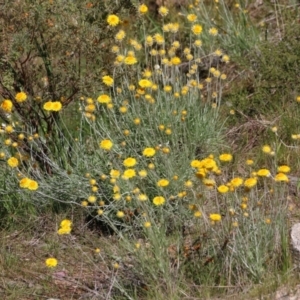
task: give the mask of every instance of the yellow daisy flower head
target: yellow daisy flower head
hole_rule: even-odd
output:
[[[225,153],[223,155],[222,153],[219,157],[220,161],[224,162],[228,162],[232,161],[233,157],[231,154]]]
[[[120,171],[118,170],[112,169],[110,172],[110,177],[114,179],[116,179],[120,177]]]
[[[190,167],[196,168],[200,168],[202,166],[202,162],[199,160],[194,160],[192,161],[191,161],[190,165],[192,166]]]
[[[267,177],[271,176],[271,174],[269,170],[267,169],[261,169],[257,171],[257,176],[263,177]]]
[[[120,193],[116,193],[113,195],[113,199],[116,201],[119,201],[122,197]]]
[[[165,202],[165,198],[161,196],[157,196],[153,198],[153,204],[157,206],[160,206],[164,204]]]
[[[279,173],[289,173],[290,171],[290,167],[286,165],[282,165],[278,167],[277,170]]]
[[[254,161],[251,159],[247,159],[246,161],[246,165],[250,166],[254,164]]]
[[[278,182],[289,182],[289,180],[288,176],[284,173],[278,173],[275,177],[275,181]]]
[[[124,30],[119,30],[115,36],[115,39],[120,42],[121,41],[125,38],[126,34]]]
[[[87,200],[88,200],[89,203],[95,203],[97,200],[96,196],[92,195],[90,196],[89,196]]]
[[[145,4],[141,4],[138,9],[140,14],[146,14],[148,12],[148,8]]]
[[[218,32],[217,28],[214,27],[209,29],[209,34],[213,36],[215,36],[219,33]]]
[[[128,158],[123,161],[123,165],[126,167],[131,167],[135,166],[137,162],[135,158],[130,157]]]
[[[201,179],[205,178],[205,177],[207,173],[205,169],[206,168],[199,168],[195,175],[196,175],[197,178]]]
[[[192,29],[192,32],[196,35],[200,35],[202,33],[203,29],[201,25],[199,24],[195,24],[194,26],[193,24],[191,31]]]
[[[122,176],[123,179],[127,180],[132,178],[136,176],[136,172],[135,170],[130,168],[130,169],[125,170]]]
[[[222,218],[220,214],[210,214],[210,216],[209,217],[211,221],[216,222],[217,222],[221,221],[221,217]]]
[[[187,16],[187,20],[190,22],[195,22],[197,19],[197,15],[193,14],[188,14]]]
[[[22,102],[26,101],[27,97],[26,93],[24,92],[20,92],[16,94],[15,97],[15,98],[18,103],[22,103]]]
[[[228,63],[230,61],[230,57],[229,56],[225,54],[226,55],[223,55],[221,60],[226,63]]]
[[[161,187],[165,187],[169,185],[169,181],[166,179],[161,179],[157,182],[157,186]]]
[[[148,199],[147,195],[145,194],[139,194],[137,198],[138,198],[139,201],[147,201]]]
[[[72,222],[70,220],[66,219],[65,219],[61,221],[59,230],[56,232],[60,235],[70,234],[70,233],[72,229]]]
[[[120,49],[117,45],[114,45],[113,47],[112,45],[111,52],[117,54],[115,53],[119,53]]]
[[[156,151],[154,148],[148,147],[149,148],[145,148],[143,151],[143,156],[149,157],[153,157],[155,155]]]
[[[71,227],[72,225],[72,221],[68,219],[65,219],[61,221],[60,226],[61,227]]]
[[[168,93],[172,91],[172,86],[168,85],[167,85],[165,86],[164,87],[164,91]]]
[[[144,178],[147,177],[147,171],[145,170],[140,170],[138,173],[140,177]]]
[[[163,45],[165,42],[164,38],[160,33],[159,35],[158,33],[154,35],[154,39],[158,45]]]
[[[96,106],[94,104],[90,104],[86,106],[85,107],[85,111],[88,112],[92,113],[93,112],[96,110]]]
[[[125,56],[120,54],[118,55],[117,56],[115,60],[115,65],[122,65],[120,64],[124,61],[125,57]]]
[[[254,177],[250,178],[249,178],[244,181],[244,186],[249,189],[250,189],[256,185],[257,183],[257,179]]]
[[[239,177],[237,177],[233,178],[230,182],[231,186],[234,186],[232,187],[236,188],[242,185],[243,183],[243,179]]]
[[[56,111],[60,111],[62,108],[62,103],[59,101],[54,101],[52,104],[52,110],[58,112]]]
[[[0,106],[2,110],[8,113],[11,113],[13,106],[13,104],[11,100],[7,99],[3,101],[2,102]]]
[[[135,125],[140,125],[141,123],[141,119],[139,118],[135,118],[133,121]]]
[[[149,36],[146,37],[145,42],[147,46],[152,46],[154,42],[154,41],[153,37],[149,35]]]
[[[155,169],[155,165],[153,163],[149,163],[148,166],[148,167],[150,170],[154,170]]]
[[[98,102],[102,104],[106,104],[111,102],[111,98],[110,96],[106,94],[101,94],[103,95],[99,95],[97,99]]]
[[[99,146],[100,146],[101,149],[106,150],[110,150],[113,146],[113,145],[112,141],[108,139],[105,139],[101,141]]]
[[[144,227],[146,228],[150,228],[151,226],[151,222],[148,221],[144,223]]]
[[[123,211],[118,211],[116,215],[117,215],[118,218],[123,218],[125,215]]]
[[[120,20],[118,16],[113,14],[109,15],[108,15],[107,19],[107,23],[111,26],[113,27],[117,26],[120,22]]]
[[[173,33],[177,33],[179,29],[179,23],[170,23],[169,26],[169,30]]]
[[[202,45],[202,41],[198,39],[199,40],[195,40],[194,42],[194,46],[199,47],[203,46]]]
[[[34,191],[38,189],[39,185],[38,184],[35,180],[29,180],[29,183],[27,188],[30,190]]]
[[[213,171],[218,169],[216,161],[212,158],[207,158],[203,160],[202,161],[203,166],[206,170],[210,171]]]
[[[216,49],[218,50],[215,50],[213,54],[216,56],[222,56],[223,54],[222,50],[220,49]]]
[[[102,77],[102,81],[105,85],[109,86],[113,86],[114,81],[113,78],[107,75]]]
[[[268,145],[264,145],[262,149],[263,152],[267,154],[270,154],[272,151],[271,147]]]
[[[45,103],[44,104],[43,106],[44,110],[48,111],[52,111],[53,106],[53,102],[51,101],[49,101]]]
[[[28,188],[30,181],[30,179],[26,177],[22,179],[19,181],[19,186],[22,188]]]
[[[205,179],[204,177],[203,181],[204,185],[209,188],[211,188],[215,186],[216,184],[215,180],[213,179]]]
[[[217,189],[219,193],[222,193],[223,194],[228,192],[229,191],[229,187],[225,185],[220,185]]]
[[[180,46],[180,42],[178,41],[174,41],[172,44],[172,48],[170,49],[174,48],[175,50],[179,48]]]
[[[200,211],[195,211],[194,213],[194,217],[199,218],[203,215],[202,214]]]
[[[150,78],[152,75],[152,71],[149,69],[145,69],[142,73],[143,77],[148,78]]]
[[[135,56],[126,56],[124,60],[124,63],[127,65],[133,65],[137,63],[138,62]]]
[[[242,207],[240,208],[244,210],[247,209],[248,205],[245,203],[241,203],[240,207]]]
[[[167,16],[169,12],[168,8],[164,6],[161,6],[158,10],[159,14],[163,17]]]
[[[51,258],[47,258],[45,261],[45,263],[48,268],[52,268],[56,267],[58,263],[57,259],[56,259],[52,257]]]
[[[139,86],[143,88],[150,88],[152,86],[152,82],[150,80],[146,79],[141,79],[139,82]]]
[[[7,161],[8,165],[12,168],[16,168],[19,164],[19,162],[17,158],[13,157],[9,158]]]
[[[181,59],[179,57],[175,56],[171,58],[171,64],[175,66],[180,64],[181,63]]]

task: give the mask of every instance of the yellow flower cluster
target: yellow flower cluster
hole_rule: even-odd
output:
[[[62,108],[62,103],[59,101],[50,101],[46,102],[43,106],[43,108],[47,111],[52,111],[57,112],[61,110]]]
[[[57,232],[60,235],[70,234],[70,233],[72,229],[72,222],[70,220],[66,219],[65,219],[61,221],[60,226]]]
[[[33,191],[37,190],[39,186],[37,182],[36,181],[26,177],[24,178],[22,178],[19,182],[19,186],[22,188],[28,189]]]

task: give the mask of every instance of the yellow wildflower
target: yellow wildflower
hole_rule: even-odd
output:
[[[156,151],[154,148],[145,148],[143,151],[143,156],[149,157],[153,157],[155,155]]]
[[[107,20],[107,22],[109,25],[114,27],[118,25],[120,21],[119,17],[117,15],[111,14],[113,15],[108,15]]]
[[[159,14],[163,17],[167,16],[167,15],[169,12],[168,8],[164,6],[161,6],[158,10]]]
[[[102,95],[98,95],[100,96],[97,98],[97,100],[99,103],[104,103],[106,104],[111,102],[111,97],[109,95],[103,94]]]
[[[157,186],[161,187],[165,187],[169,185],[169,181],[166,179],[161,179],[157,182]]]
[[[227,193],[229,190],[228,186],[224,185],[220,185],[217,189],[219,193]]]
[[[221,221],[221,215],[219,214],[210,214],[209,218],[212,219],[210,220],[216,222]]]
[[[148,8],[145,4],[141,4],[138,9],[141,14],[146,14],[148,12]]]
[[[107,139],[101,141],[99,146],[101,147],[99,148],[106,150],[110,150],[112,148],[113,144],[111,140]]]
[[[22,92],[20,92],[16,94],[15,98],[18,103],[24,102],[27,98],[27,97],[26,93]]]
[[[196,24],[192,26],[192,31],[195,35],[199,35],[201,34],[203,29],[201,25],[200,24]]]
[[[269,177],[271,174],[269,170],[267,169],[261,169],[257,171],[257,176],[264,177]]]
[[[0,106],[2,110],[8,113],[11,113],[13,106],[13,104],[11,100],[5,99],[7,100],[2,101],[2,102]]]
[[[128,158],[123,161],[123,165],[126,167],[131,167],[135,166],[137,162],[135,158],[130,157]]]
[[[47,258],[45,262],[46,266],[50,268],[52,268],[56,267],[58,263],[57,259],[56,259],[52,257],[51,258]]]
[[[250,188],[254,187],[257,183],[257,179],[255,178],[249,178],[244,181],[244,186],[250,189]]]
[[[102,79],[103,83],[108,86],[112,86],[114,82],[113,78],[107,75],[105,76],[103,76]]]
[[[227,162],[228,162],[232,161],[233,158],[231,154],[225,153],[223,155],[222,153],[219,157],[220,161]]]
[[[18,166],[19,164],[19,162],[17,158],[13,157],[12,157],[8,159],[7,162],[10,167],[14,168]]]
[[[278,173],[275,177],[275,181],[278,182],[289,182],[289,180],[288,176],[284,173]]]
[[[165,202],[165,198],[161,196],[157,196],[153,198],[153,204],[157,206],[160,206],[164,204]]]
[[[281,165],[283,166],[279,166],[277,170],[279,173],[289,173],[290,171],[290,167],[286,165]]]

